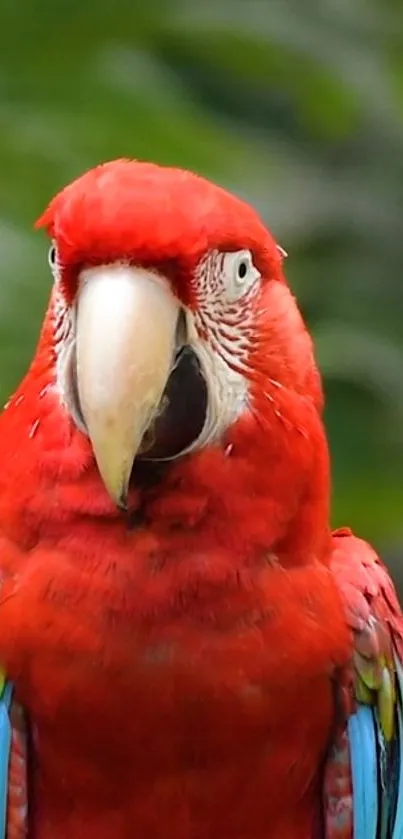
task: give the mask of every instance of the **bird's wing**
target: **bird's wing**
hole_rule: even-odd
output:
[[[27,797],[27,727],[24,713],[14,697],[12,684],[5,679],[4,675],[0,673],[0,839],[26,839],[28,830],[27,819]]]
[[[338,674],[337,693],[341,715],[336,722],[333,742],[325,769],[324,788],[325,839],[403,839],[403,616],[392,581],[386,568],[370,545],[354,536],[347,528],[333,533],[332,569],[345,606],[347,622],[351,628],[354,648],[350,669]]]

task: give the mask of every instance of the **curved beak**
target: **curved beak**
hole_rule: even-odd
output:
[[[173,364],[176,334],[180,305],[165,282],[151,271],[123,264],[87,268],[81,272],[77,304],[76,342],[77,388],[81,411],[92,446],[101,477],[110,496],[119,507],[126,508],[129,481],[134,459],[140,448],[144,434],[156,415]]]

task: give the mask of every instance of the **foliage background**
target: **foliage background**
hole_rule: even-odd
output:
[[[403,172],[403,13],[400,0],[175,0],[96,0],[1,0],[0,19],[0,398],[4,401],[25,370],[34,347],[50,284],[44,236],[33,232],[32,224],[56,189],[101,160],[128,155],[193,168],[241,194],[256,205],[288,253],[287,272],[315,338],[327,390],[327,421],[334,463],[334,524],[350,523],[385,552],[398,575],[398,555],[403,542],[403,267],[402,190]]]

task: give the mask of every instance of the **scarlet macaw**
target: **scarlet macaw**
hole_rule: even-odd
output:
[[[51,236],[52,295],[35,356],[28,373],[0,418],[0,660],[6,674],[0,708],[0,788],[7,839],[242,839],[403,839],[402,701],[403,619],[388,572],[370,546],[346,529],[331,533],[329,522],[329,457],[322,417],[323,395],[311,340],[283,274],[283,253],[254,211],[242,201],[192,173],[122,159],[92,169],[57,195],[39,222]]]

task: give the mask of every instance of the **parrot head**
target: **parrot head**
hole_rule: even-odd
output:
[[[62,407],[78,430],[89,439],[103,484],[117,507],[126,508],[133,464],[143,461],[182,462],[188,456],[214,447],[227,456],[243,455],[260,470],[271,470],[275,457],[289,458],[289,469],[299,470],[298,453],[309,446],[311,459],[316,445],[312,427],[321,428],[322,392],[310,338],[282,271],[284,254],[253,209],[238,198],[191,172],[134,161],[118,160],[95,167],[65,188],[52,201],[36,226],[45,227],[52,241],[49,256],[54,282],[47,320],[46,341],[52,340],[56,387]]]

